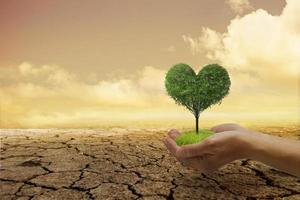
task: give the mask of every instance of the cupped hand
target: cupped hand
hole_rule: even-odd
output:
[[[175,138],[181,134],[177,130],[173,129],[169,131],[167,136],[163,140],[167,148],[174,157],[185,166],[202,172],[208,172],[213,171],[226,164],[234,160],[244,158],[247,154],[247,143],[245,140],[251,132],[246,129],[236,124],[224,124],[213,127],[211,130],[216,133],[212,136],[199,143],[181,146],[178,146],[175,141]]]

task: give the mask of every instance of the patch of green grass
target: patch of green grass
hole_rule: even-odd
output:
[[[182,146],[182,145],[193,144],[198,143],[210,136],[214,134],[214,132],[210,130],[205,129],[201,129],[198,134],[194,131],[192,131],[186,132],[177,137],[175,141],[176,141],[177,145]]]

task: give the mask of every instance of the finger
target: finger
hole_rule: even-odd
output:
[[[165,137],[164,139],[163,137],[163,142],[167,148],[170,153],[171,153],[170,146],[169,148],[169,143],[167,141],[167,137]]]
[[[179,131],[175,129],[171,129],[168,133],[169,136],[173,139],[174,139],[180,135],[180,132]]]
[[[210,154],[211,149],[214,141],[211,139],[207,139],[197,144],[195,144],[185,145],[178,149],[176,153],[176,157],[179,159],[183,159],[190,158],[203,155],[204,154]]]
[[[242,128],[237,124],[231,123],[225,123],[227,124],[222,124],[212,127],[211,130],[217,133],[218,132],[230,131],[240,129],[238,128]]]
[[[174,140],[169,137],[166,137],[164,140],[164,142],[166,146],[170,152],[173,156],[176,156],[176,152],[177,152],[179,148]]]

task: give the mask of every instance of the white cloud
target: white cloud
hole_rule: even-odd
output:
[[[282,20],[282,21],[291,33],[292,34],[300,34],[300,20],[299,13],[300,1],[298,0],[288,0],[288,4],[284,9],[281,16]]]
[[[225,3],[227,3],[233,11],[237,14],[239,14],[239,15],[244,13],[245,11],[252,10],[253,8],[250,3],[249,0],[226,0]]]
[[[231,21],[227,27],[227,31],[222,33],[206,28],[202,28],[202,32],[200,36],[195,38],[184,36],[184,41],[188,42],[191,49],[192,54],[205,52],[207,57],[214,62],[218,62],[224,65],[236,74],[238,72],[246,74],[250,76],[256,75],[256,78],[260,78],[277,88],[284,81],[287,83],[291,82],[295,86],[295,81],[300,73],[300,34],[299,30],[300,13],[295,11],[300,9],[300,1],[294,0],[288,0],[285,8],[280,16],[273,16],[266,11],[261,9],[252,12],[242,17],[237,17]],[[256,79],[251,82],[257,82]],[[289,82],[289,79],[294,80]]]
[[[154,93],[160,95],[164,94],[163,82],[165,74],[165,71],[150,66],[146,66],[135,74],[136,79],[116,79],[93,81],[93,83],[84,80],[84,77],[78,78],[77,75],[57,65],[51,65],[35,66],[27,62],[25,62],[14,68],[0,68],[0,73],[5,75],[0,76],[0,80],[5,81],[7,85],[2,85],[1,89],[9,91],[21,97],[37,97],[53,95],[60,96],[68,96],[77,99],[88,99],[92,102],[105,102],[112,105],[116,103],[130,104],[131,100],[135,99],[134,103],[143,99],[147,94]]]
[[[146,65],[139,75],[138,82],[139,87],[143,90],[147,91],[148,93],[163,94],[165,91],[164,84],[164,80],[166,72],[165,70],[158,69],[151,66],[147,66]]]
[[[192,54],[195,55],[198,51],[199,53],[201,49],[201,45],[199,45],[200,43],[197,39],[196,37],[195,39],[190,37],[191,36],[182,35],[184,36],[182,36],[185,43],[189,44]]]
[[[222,34],[215,31],[211,29],[206,27],[202,27],[202,33],[200,37],[194,38],[190,36],[184,35],[182,36],[185,43],[186,42],[190,47],[191,52],[194,56],[195,55],[199,53],[205,53],[208,58],[213,58],[217,55],[214,54],[216,53],[223,50],[222,39]]]
[[[80,79],[76,74],[56,65],[49,65],[35,66],[28,62],[25,62],[16,67],[0,67],[0,84],[1,82],[0,93],[1,98],[0,105],[0,126],[15,126],[16,124],[25,126],[27,125],[52,123],[58,120],[53,118],[57,117],[64,121],[69,115],[69,120],[72,120],[72,115],[77,112],[77,118],[84,117],[91,117],[90,113],[94,115],[98,112],[101,116],[107,108],[112,114],[118,110],[122,113],[121,110],[129,107],[133,110],[138,109],[144,109],[150,107],[156,107],[159,101],[159,106],[163,106],[169,104],[170,100],[165,95],[163,85],[165,71],[151,66],[146,66],[135,74],[133,79],[117,79],[93,81],[93,83],[83,80],[88,77],[81,76]],[[106,119],[111,119],[117,116],[110,115]],[[45,120],[50,118],[52,121]]]

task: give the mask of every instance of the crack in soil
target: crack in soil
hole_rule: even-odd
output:
[[[169,194],[166,199],[169,200],[174,200],[174,195],[173,197],[174,193],[174,192],[178,186],[175,182],[175,178],[174,180],[173,178],[171,182],[173,187],[170,188]]]
[[[293,195],[300,194],[300,191],[293,190],[289,188],[282,186],[280,186],[274,183],[274,181],[272,179],[265,175],[265,173],[261,171],[251,167],[247,165],[244,166],[251,170],[255,172],[255,175],[259,177],[265,181],[268,186],[276,187],[277,188],[284,189],[290,192],[290,194],[288,194],[277,196],[280,197],[287,197]]]

